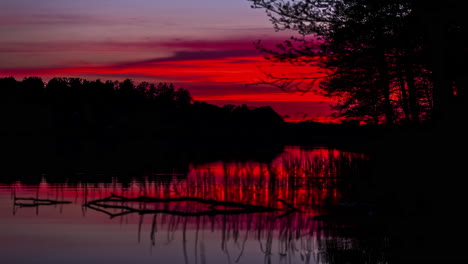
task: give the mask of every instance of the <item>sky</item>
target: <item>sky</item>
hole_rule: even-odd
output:
[[[262,54],[255,48],[254,43],[259,40],[272,47],[292,36],[295,32],[276,32],[263,10],[250,8],[248,0],[40,0],[0,0],[0,7],[0,77],[12,76],[20,80],[27,76],[38,76],[46,80],[55,77],[77,77],[89,79],[114,80],[132,79],[136,82],[145,81],[157,83],[167,82],[189,90],[195,99],[219,105],[229,104],[257,106],[269,105],[289,121],[308,119],[327,122],[332,100],[310,93],[286,93],[277,88],[264,85],[252,85],[262,78],[263,72],[280,73],[301,73],[314,74],[318,70],[311,67],[295,67],[284,64],[274,64],[264,59]]]

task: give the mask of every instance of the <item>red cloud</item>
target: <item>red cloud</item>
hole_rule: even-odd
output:
[[[174,52],[171,56],[140,61],[128,62],[106,65],[61,67],[49,68],[32,68],[0,69],[0,76],[13,76],[19,78],[27,76],[40,76],[46,79],[58,76],[72,76],[91,79],[95,78],[108,79],[118,79],[131,78],[137,81],[162,82],[170,82],[189,89],[196,99],[211,102],[218,102],[222,101],[235,103],[246,102],[302,102],[330,102],[330,99],[312,94],[307,94],[303,96],[286,94],[272,87],[258,86],[245,86],[249,84],[257,82],[262,74],[261,69],[268,69],[269,72],[299,76],[303,75],[314,76],[319,75],[320,69],[312,67],[306,67],[292,66],[288,64],[272,64],[264,59],[252,46],[251,42],[244,40],[237,40],[232,42],[226,41],[201,42],[195,41],[189,42],[177,41],[169,43],[153,42],[146,42],[135,45],[141,49],[149,49],[157,46],[172,45],[181,49],[187,49]],[[110,43],[109,49],[124,47],[123,43]],[[297,110],[297,112],[308,112],[307,108]],[[328,109],[328,104],[323,104],[321,108]],[[27,48],[21,45],[18,49]],[[37,49],[45,49],[45,47],[37,47]],[[97,43],[94,47],[101,47]],[[286,110],[279,114],[286,114]],[[289,107],[301,107],[298,105]]]

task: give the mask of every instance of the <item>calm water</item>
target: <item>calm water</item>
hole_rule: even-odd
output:
[[[363,259],[360,263],[386,263],[381,249],[385,244],[385,239],[380,236],[367,235],[361,236],[359,227],[353,224],[319,220],[320,216],[329,214],[331,208],[343,208],[352,203],[349,181],[363,171],[361,167],[366,161],[365,155],[326,149],[301,149],[297,147],[289,147],[270,164],[255,162],[217,162],[189,166],[188,173],[163,173],[155,169],[137,177],[86,175],[77,171],[73,177],[51,178],[44,174],[40,183],[28,183],[22,179],[0,184],[0,254],[2,263],[252,263],[338,263],[348,259],[354,261]]]

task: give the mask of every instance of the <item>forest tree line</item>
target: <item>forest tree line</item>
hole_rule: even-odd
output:
[[[19,135],[71,135],[88,137],[103,136],[111,136],[145,138],[170,137],[186,137],[192,139],[198,137],[211,138],[225,138],[236,137],[245,138],[274,137],[278,127],[283,124],[283,119],[270,106],[256,107],[228,105],[220,107],[204,102],[194,101],[188,90],[182,88],[176,89],[172,84],[162,83],[155,84],[144,82],[137,84],[129,79],[122,81],[93,81],[77,78],[53,78],[47,82],[38,77],[26,77],[20,82],[12,77],[0,78],[0,91],[2,134]]]

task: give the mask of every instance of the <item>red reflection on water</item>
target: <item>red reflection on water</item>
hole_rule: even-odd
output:
[[[311,215],[318,214],[323,206],[338,204],[343,198],[338,186],[339,182],[345,176],[346,168],[353,166],[353,160],[365,158],[362,154],[350,153],[325,148],[305,149],[297,147],[288,147],[282,154],[269,164],[254,162],[217,162],[192,167],[186,178],[174,177],[162,181],[156,176],[149,176],[142,180],[133,179],[130,183],[123,184],[116,178],[110,183],[50,184],[44,181],[37,186],[31,187],[18,182],[8,187],[13,193],[13,197],[44,199],[59,201],[70,201],[76,204],[86,204],[94,200],[103,199],[112,195],[116,195],[128,198],[133,198],[142,196],[168,199],[182,197],[201,198],[214,201],[225,201],[278,208],[285,211],[291,207]],[[183,201],[149,202],[134,201],[125,203],[130,207],[145,210],[165,210],[186,213],[206,210],[207,205],[198,203]],[[118,213],[122,208],[109,208],[110,213]]]
[[[240,163],[226,163],[218,162],[192,167],[186,178],[176,175],[168,179],[167,175],[151,175],[142,180],[134,179],[124,184],[117,177],[110,183],[71,183],[51,184],[44,180],[35,187],[18,182],[10,185],[0,185],[0,222],[10,230],[0,240],[0,245],[12,248],[11,252],[19,248],[28,252],[41,252],[52,248],[54,252],[80,252],[81,256],[107,256],[121,250],[136,259],[143,258],[141,252],[134,248],[135,240],[150,242],[158,261],[165,256],[172,260],[177,256],[180,260],[173,263],[183,263],[180,257],[200,259],[204,254],[225,256],[229,249],[233,254],[232,262],[249,263],[270,262],[270,258],[279,258],[281,264],[282,257],[297,258],[293,263],[304,262],[303,256],[316,257],[325,249],[321,240],[334,236],[333,230],[324,229],[321,221],[315,220],[313,216],[320,214],[323,206],[338,203],[344,195],[339,188],[340,181],[345,180],[347,171],[352,167],[355,160],[365,159],[364,155],[325,149],[304,150],[300,148],[290,147],[270,164],[254,162]],[[145,202],[141,200],[119,201],[106,200],[103,204],[111,207],[98,207],[94,209],[85,205],[93,201],[104,199],[112,195],[130,198],[140,197],[169,198],[188,197],[274,207],[282,210],[264,213],[258,212],[238,214],[220,214],[191,217],[184,214],[210,210],[210,205],[196,201]],[[57,201],[68,201],[72,204],[55,204],[25,207],[15,204],[15,197]],[[145,210],[165,210],[166,213],[145,213]],[[218,206],[219,210],[239,208]],[[10,258],[18,259],[19,255],[11,254]],[[300,212],[290,210],[289,206],[297,208]],[[38,240],[44,247],[38,250]],[[19,200],[25,203],[35,201]],[[10,241],[20,241],[16,245]],[[186,248],[196,248],[193,252]],[[64,263],[58,261],[48,263]],[[183,245],[175,247],[170,245]]]

